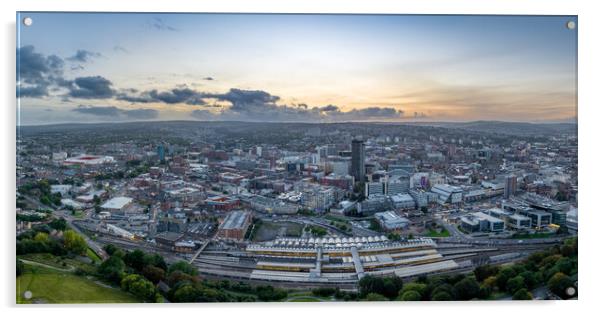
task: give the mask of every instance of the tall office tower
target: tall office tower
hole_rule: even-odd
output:
[[[166,160],[165,159],[165,148],[164,144],[159,144],[157,147],[157,154],[160,161]]]
[[[517,189],[517,179],[516,175],[508,175],[507,177],[506,175],[504,194],[504,198],[508,199],[508,198],[516,193]]]
[[[363,141],[359,140],[353,140],[352,143],[351,172],[354,177],[356,182],[364,182],[365,176],[365,145]]]

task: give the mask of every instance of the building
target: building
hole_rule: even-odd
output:
[[[397,194],[395,195],[391,195],[390,198],[393,205],[396,209],[407,210],[412,209],[416,209],[416,202],[413,197],[409,194]]]
[[[431,192],[426,191],[419,189],[413,189],[409,191],[409,193],[414,199],[416,203],[417,207],[421,208],[423,207],[427,207],[429,204],[437,202],[439,197],[438,194]]]
[[[361,140],[354,139],[352,142],[352,146],[351,169],[351,174],[355,179],[356,182],[364,182],[365,176],[365,143]]]
[[[401,216],[393,211],[388,211],[386,212],[379,212],[374,214],[374,217],[379,223],[382,228],[387,231],[399,230],[407,228],[411,222],[406,218]]]
[[[438,198],[437,202],[442,205],[447,204],[457,204],[462,202],[462,196],[463,190],[459,187],[449,185],[445,184],[439,184],[432,186],[431,191],[438,194]]]
[[[552,224],[552,214],[541,210],[532,209],[523,209],[519,210],[519,214],[530,218],[532,227],[538,229],[545,227]]]
[[[369,182],[365,184],[365,196],[368,197],[375,195],[384,195],[385,193],[385,183],[383,182]]]
[[[513,214],[506,217],[506,223],[509,228],[516,230],[522,230],[529,229],[531,226],[531,218],[518,214]]]
[[[515,194],[517,190],[517,179],[516,175],[508,175],[510,176],[506,176],[505,183],[504,194],[504,198],[509,198]]]
[[[240,240],[244,239],[245,234],[251,223],[251,213],[244,211],[234,211],[229,213],[220,225],[217,232],[217,237],[228,239]]]
[[[290,203],[277,199],[266,197],[259,195],[252,195],[250,196],[241,196],[241,200],[243,204],[258,212],[262,212],[278,214],[295,214],[299,209],[299,205],[297,204]]]
[[[301,198],[301,203],[306,209],[314,210],[319,212],[323,212],[329,209],[335,202],[335,193],[333,188],[325,187],[319,187],[309,188],[303,191]]]
[[[73,186],[71,185],[52,185],[51,184],[50,189],[51,194],[60,193],[62,197],[63,196],[68,195],[71,190]]]
[[[381,212],[390,210],[392,206],[388,197],[384,196],[375,196],[358,203],[358,213],[363,216],[367,216],[373,214],[377,212]]]
[[[469,232],[502,232],[505,228],[505,224],[504,220],[482,212],[476,212],[471,214],[460,218],[461,222],[461,227],[465,230]]]
[[[389,195],[401,194],[408,193],[408,192],[410,188],[410,181],[409,177],[405,176],[407,177],[397,177],[393,179],[389,179],[391,180],[386,183],[386,194]]]
[[[160,219],[157,224],[157,232],[161,233],[162,232],[166,232],[183,233],[187,231],[188,220],[185,214],[181,212],[177,213],[169,213],[167,216]]]
[[[79,165],[92,166],[115,162],[114,158],[110,156],[85,155],[79,155],[79,156],[68,158],[63,161],[63,165]]]
[[[493,208],[486,211],[486,213],[497,218],[504,220],[506,227],[515,230],[523,230],[531,228],[531,218],[515,213],[510,212],[510,211],[498,208]]]
[[[101,206],[102,209],[106,211],[113,212],[123,212],[125,208],[131,204],[133,200],[132,198],[126,197],[120,196],[122,197],[115,197],[107,201],[103,204]]]
[[[157,146],[157,154],[158,158],[160,161],[164,161],[165,159],[165,146],[162,144],[161,144]]]

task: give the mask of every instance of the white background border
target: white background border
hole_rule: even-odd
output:
[[[203,315],[252,314],[288,316],[325,314],[332,315],[422,315],[426,314],[449,315],[523,315],[529,313],[551,315],[599,314],[598,300],[600,284],[600,230],[601,224],[600,193],[601,123],[600,96],[602,88],[600,62],[602,57],[600,34],[602,17],[596,1],[520,0],[431,0],[397,1],[376,0],[370,1],[348,0],[265,1],[225,0],[220,1],[164,0],[0,0],[3,38],[1,48],[3,73],[0,77],[3,101],[1,118],[2,122],[1,181],[0,195],[2,220],[1,236],[4,251],[1,261],[4,282],[0,288],[3,314],[36,315],[60,314],[65,315],[104,315],[111,313],[160,315],[170,313]],[[14,261],[15,147],[16,102],[15,97],[15,25],[16,11],[46,11],[211,12],[361,13],[448,14],[533,14],[578,15],[579,49],[579,157],[580,247],[580,295],[578,301],[562,302],[509,302],[343,303],[182,304],[144,305],[88,305],[52,307],[24,307],[15,305]]]

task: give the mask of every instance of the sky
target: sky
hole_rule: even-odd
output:
[[[567,28],[567,21],[577,22],[576,16],[476,16],[228,14],[30,13],[22,12],[17,17],[18,22],[29,16],[34,23],[30,26],[17,23],[17,72],[18,122],[23,125],[151,120],[222,120],[306,122],[381,121],[393,122],[498,120],[503,121],[542,122],[574,121],[577,114],[576,94],[577,30]]]

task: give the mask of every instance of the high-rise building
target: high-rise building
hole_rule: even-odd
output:
[[[163,144],[159,144],[157,147],[157,154],[160,161],[161,161],[165,160],[165,146]]]
[[[361,140],[353,140],[352,143],[351,172],[354,177],[356,182],[364,182],[365,176],[365,143]]]
[[[508,175],[505,180],[504,197],[504,198],[508,199],[509,198],[516,193],[517,189],[517,179],[516,175]]]

